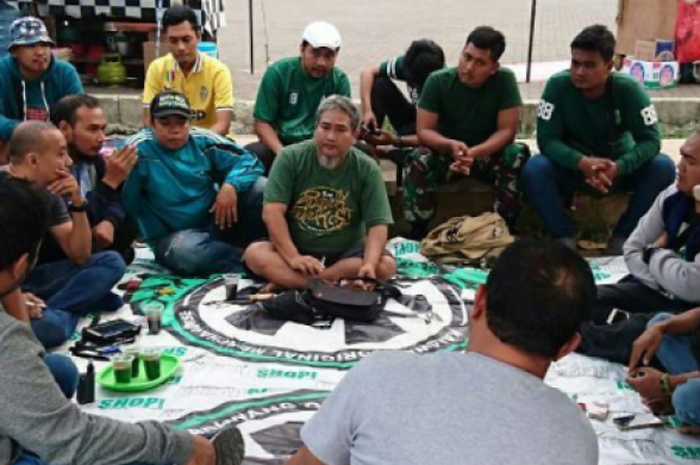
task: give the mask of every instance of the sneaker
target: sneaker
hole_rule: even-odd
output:
[[[576,239],[572,237],[560,237],[562,238],[557,238],[556,241],[564,245],[572,250],[577,251],[577,246]]]
[[[223,429],[213,436],[211,440],[214,446],[216,453],[216,465],[241,465],[244,457],[245,449],[242,434],[236,426],[231,426]]]
[[[608,256],[616,256],[623,255],[623,247],[627,239],[628,238],[613,235],[608,242],[607,246],[604,251],[604,254]]]

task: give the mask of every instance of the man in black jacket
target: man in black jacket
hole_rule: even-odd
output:
[[[106,160],[100,154],[105,138],[106,118],[98,100],[94,97],[84,93],[63,97],[56,105],[51,115],[53,124],[62,132],[68,144],[69,154],[73,162],[71,172],[78,182],[83,195],[88,201],[88,217],[92,230],[93,252],[100,250],[116,250],[128,265],[133,260],[134,256],[132,244],[137,234],[137,229],[127,217],[122,206],[120,190],[122,184],[137,161],[137,154],[135,148],[126,146],[116,151]],[[54,244],[49,243],[42,246],[42,257],[46,259],[60,258],[61,252]]]

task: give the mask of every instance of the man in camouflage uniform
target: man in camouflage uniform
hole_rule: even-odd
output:
[[[512,228],[519,213],[522,197],[519,180],[520,172],[530,153],[525,146],[514,143],[522,102],[514,74],[509,70],[500,68],[499,59],[505,49],[505,39],[501,33],[489,27],[479,27],[470,34],[461,55],[458,66],[433,73],[426,83],[418,103],[417,134],[422,145],[412,152],[404,169],[404,216],[412,225],[411,238],[420,239],[427,234],[427,225],[435,213],[435,190],[438,184],[463,175],[473,175],[496,186],[495,209]]]

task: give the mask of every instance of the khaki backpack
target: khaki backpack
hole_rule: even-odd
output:
[[[465,216],[452,218],[431,231],[421,244],[421,252],[433,260],[442,263],[476,263],[496,257],[509,245],[515,241],[502,217],[496,213],[485,213],[477,217]]]

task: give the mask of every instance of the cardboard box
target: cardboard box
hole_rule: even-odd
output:
[[[675,60],[674,49],[675,51],[675,42],[671,40],[655,39],[657,40],[636,40],[633,57],[639,60],[648,61],[662,61],[669,62]]]
[[[158,56],[156,56],[156,43],[152,41],[144,41],[143,44],[143,53],[144,69],[144,73],[147,73],[149,67],[152,61],[159,57],[165,56],[169,53],[166,42],[161,42],[160,48],[160,52]]]
[[[635,42],[639,39],[648,39],[652,38],[673,40],[674,36],[677,14],[679,7],[679,2],[685,0],[618,0],[618,15],[616,19],[618,25],[616,37],[617,41],[616,53],[626,55],[634,55]]]
[[[638,82],[646,88],[651,89],[663,89],[676,87],[679,79],[679,65],[676,61],[666,62],[653,62],[637,59],[633,57],[624,58],[622,72],[631,76]]]

